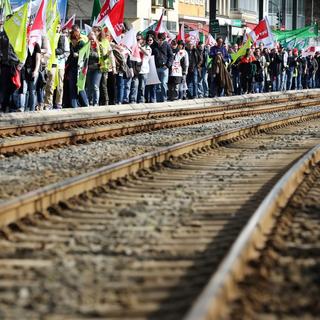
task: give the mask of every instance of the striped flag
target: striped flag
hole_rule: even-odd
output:
[[[90,42],[88,42],[80,49],[79,53],[78,62],[78,74],[77,83],[78,93],[84,90],[85,88],[86,78],[88,69],[88,65],[90,50]]]

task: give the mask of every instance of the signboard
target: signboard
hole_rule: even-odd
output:
[[[220,33],[220,28],[219,21],[218,19],[214,19],[211,23],[210,21],[211,27],[210,25],[211,29],[210,27],[212,33],[216,34]]]
[[[237,27],[242,27],[242,20],[240,19],[235,19],[237,20],[232,20],[232,26]]]

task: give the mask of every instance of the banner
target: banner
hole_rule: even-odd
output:
[[[9,19],[5,21],[4,25],[4,29],[8,37],[9,41],[13,48],[15,53],[17,56],[20,62],[24,63],[26,59],[27,55],[27,33],[28,11],[28,1],[21,9],[13,14]]]
[[[302,50],[309,46],[309,39],[313,37],[317,37],[318,35],[318,27],[316,23],[315,25],[302,28],[294,30],[284,31],[275,30],[273,33],[275,37],[277,42],[283,47],[287,49],[291,49],[296,48],[300,50]]]
[[[79,52],[78,63],[78,74],[77,83],[78,93],[84,90],[85,88],[86,78],[88,69],[88,65],[90,50],[90,41],[89,41],[81,48]]]
[[[155,85],[160,83],[159,77],[158,76],[156,67],[155,62],[154,55],[151,55],[149,62],[149,66],[150,70],[147,76],[146,86],[147,85]]]
[[[290,38],[304,38],[317,37],[318,35],[318,28],[316,23],[314,26],[309,26],[304,28],[300,28],[300,29],[286,31],[274,30],[273,33],[277,41],[281,43],[281,42]]]

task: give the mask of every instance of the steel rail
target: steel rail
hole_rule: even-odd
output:
[[[236,99],[227,99],[216,101],[213,99],[204,102],[203,105],[197,103],[186,107],[180,107],[179,104],[171,104],[176,109],[161,108],[161,110],[153,109],[135,112],[129,111],[122,113],[113,114],[109,113],[105,114],[98,109],[94,112],[83,112],[83,114],[73,115],[71,119],[69,114],[62,114],[56,115],[54,119],[47,119],[52,116],[50,114],[30,122],[25,119],[8,119],[9,123],[1,123],[3,121],[0,117],[0,132],[0,136],[21,135],[30,133],[51,131],[58,130],[64,130],[69,128],[118,123],[140,120],[154,119],[177,116],[218,112],[249,108],[260,106],[265,106],[271,104],[287,103],[293,101],[297,102],[306,99],[312,100],[319,98],[319,92],[307,91],[300,94],[286,93],[279,97],[267,96],[252,99],[243,97]]]
[[[320,117],[320,112],[313,112],[306,115],[289,117],[284,119],[254,125],[226,131],[215,135],[198,138],[190,141],[179,143],[169,147],[162,148],[158,151],[151,152],[112,164],[101,168],[89,173],[84,174],[44,187],[7,201],[2,201],[0,209],[0,227],[6,226],[28,215],[38,212],[45,212],[47,208],[61,201],[64,201],[74,196],[102,185],[125,176],[137,173],[140,169],[148,169],[167,160],[204,148],[213,147],[251,135],[299,122],[314,119]]]
[[[245,108],[244,110],[215,112],[210,114],[199,114],[178,117],[171,119],[158,119],[142,120],[141,122],[116,125],[107,125],[89,128],[79,128],[65,131],[46,133],[41,136],[32,135],[6,139],[0,142],[0,154],[10,154],[30,150],[35,150],[43,148],[62,145],[88,142],[100,139],[105,139],[132,134],[182,126],[192,125],[206,122],[222,120],[259,114],[284,111],[292,109],[301,108],[320,104],[320,98],[295,101],[289,103],[277,104],[272,107],[268,107],[262,106],[253,108]]]
[[[190,320],[219,319],[224,317],[228,311],[228,302],[235,296],[236,290],[236,283],[243,278],[246,264],[249,260],[258,256],[257,249],[262,248],[267,240],[267,236],[270,232],[275,224],[276,218],[280,213],[281,209],[285,208],[294,193],[303,181],[307,172],[314,166],[320,162],[320,144],[313,148],[292,166],[282,178],[277,183],[269,193],[255,212],[237,239],[227,255],[209,281],[208,284],[192,308],[183,320]]]

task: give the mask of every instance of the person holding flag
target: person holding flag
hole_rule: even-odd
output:
[[[86,82],[86,90],[88,99],[90,105],[95,106],[99,106],[100,90],[100,85],[102,74],[100,68],[100,58],[102,53],[101,50],[101,45],[98,40],[94,31],[91,31],[88,36],[90,44],[90,50],[88,64],[88,70]]]
[[[70,48],[70,54],[67,62],[68,68],[68,83],[70,99],[70,104],[72,108],[77,108],[79,105],[84,106],[89,106],[89,104],[85,90],[85,80],[87,72],[87,64],[88,56],[82,56],[79,62],[79,54],[81,49],[86,49],[88,46],[84,48],[86,44],[81,35],[79,26],[75,25],[72,29],[70,36],[71,45]],[[78,66],[81,62],[82,67],[80,71],[84,76],[81,80],[79,85],[78,72]]]
[[[70,51],[70,45],[68,39],[65,34],[62,33],[60,24],[58,24],[56,29],[57,45],[56,47],[52,48],[55,52],[50,70],[47,71],[47,80],[45,88],[45,98],[44,105],[45,109],[50,110],[53,108],[56,109],[61,109],[63,100],[63,84],[65,71],[65,67]],[[56,91],[55,102],[53,105],[53,98],[55,89]]]

